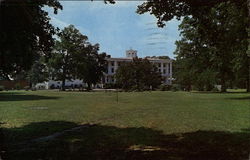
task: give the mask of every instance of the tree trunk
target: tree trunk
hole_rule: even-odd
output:
[[[221,78],[221,91],[222,93],[226,92],[227,86],[226,88],[226,83],[224,73]]]
[[[61,90],[64,91],[65,91],[65,79],[62,80]]]
[[[250,92],[250,85],[249,80],[250,74],[247,79],[246,86],[247,92]],[[250,71],[250,68],[249,69]]]
[[[248,24],[247,28],[248,36],[248,48],[247,52],[248,58],[248,71],[247,86],[247,92],[250,92],[250,21],[249,23],[250,19],[250,0],[247,0],[248,14]]]
[[[91,83],[87,83],[87,91],[90,91],[91,89]]]

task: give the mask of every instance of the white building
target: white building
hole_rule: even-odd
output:
[[[105,73],[102,81],[100,85],[99,83],[96,87],[102,88],[104,83],[115,83],[115,79],[114,74],[115,76],[116,71],[122,63],[131,62],[132,62],[133,58],[137,57],[137,51],[131,49],[126,51],[126,57],[120,58],[108,58],[106,59],[108,64],[107,72]],[[148,60],[156,66],[157,66],[158,70],[161,74],[164,80],[162,83],[171,85],[172,83],[172,60],[170,59],[164,59],[152,58],[148,58]],[[41,84],[40,82],[37,86],[44,86],[42,87],[46,89],[53,88],[60,88],[62,83],[63,82],[59,81],[50,80],[46,82]],[[76,79],[74,80],[66,80],[65,85],[67,87],[74,88],[72,87],[76,88],[81,86],[86,87],[86,84],[81,81],[83,80]]]
[[[108,68],[107,73],[104,73],[104,78],[103,83],[115,83],[115,79],[114,76],[116,72],[116,71],[122,63],[130,62],[134,59],[133,58],[137,57],[137,51],[131,49],[126,51],[126,57],[122,58],[107,58],[108,66]],[[163,84],[172,84],[172,60],[170,59],[164,59],[152,58],[148,58],[148,60],[156,66],[157,66],[158,70],[161,74],[164,80]]]

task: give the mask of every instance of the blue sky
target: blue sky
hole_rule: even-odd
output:
[[[49,12],[52,24],[62,29],[70,24],[72,24],[81,31],[82,34],[87,35],[91,43],[100,43],[100,52],[105,52],[109,54],[113,57],[125,57],[125,50],[132,48],[138,51],[138,57],[166,55],[172,58],[174,57],[173,53],[175,49],[175,41],[179,39],[179,35],[178,26],[180,22],[173,20],[167,23],[166,27],[162,29],[156,26],[156,19],[154,16],[147,14],[140,15],[136,13],[137,4],[138,5],[144,2],[140,1],[117,1],[115,5],[105,4],[101,1],[63,1],[59,2],[63,5],[63,10],[56,15],[54,15],[51,9],[46,8]]]

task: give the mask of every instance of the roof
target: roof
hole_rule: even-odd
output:
[[[132,61],[133,58],[131,57],[122,57],[120,58],[106,58],[107,61],[113,61],[111,60],[116,61]],[[166,59],[152,58],[145,58],[149,60],[149,61],[162,62],[172,62],[172,59]]]

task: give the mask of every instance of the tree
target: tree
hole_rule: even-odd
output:
[[[167,56],[147,56],[144,58],[150,58],[163,59],[171,59]]]
[[[58,10],[63,8],[58,0],[1,0],[0,3],[0,42],[0,74],[4,79],[8,79],[12,78],[12,75],[22,73],[29,70],[35,61],[37,59],[42,56],[50,59],[52,47],[54,46],[54,40],[53,35],[55,35],[59,29],[54,27],[50,22],[50,19],[48,15],[48,12],[44,10],[45,5],[54,9],[54,13],[57,14]],[[105,3],[114,3],[114,0],[104,0]]]
[[[91,85],[94,84],[94,85],[98,83],[101,79],[103,76],[103,74],[107,67],[107,64],[105,58],[107,58],[107,57],[106,53],[104,53],[98,54],[99,48],[99,44],[91,45],[89,42],[84,49],[76,55],[75,60],[75,77],[76,77],[82,80],[86,83],[87,83],[87,89],[88,91],[91,90]]]
[[[235,4],[239,8],[245,8],[245,10],[247,6],[245,0],[206,0],[208,1],[200,0],[164,0],[166,1],[158,0],[148,0],[148,1],[143,3],[143,4],[138,6],[137,13],[142,14],[148,12],[153,15],[158,19],[157,25],[160,27],[166,26],[164,22],[169,21],[175,18],[179,19],[179,20],[183,17],[188,16],[192,16],[197,18],[200,17],[200,18],[207,13],[208,10],[221,3],[226,2],[231,2]],[[205,14],[200,14],[203,13]]]
[[[248,86],[247,91],[250,92],[250,21],[249,23],[250,19],[250,0],[247,0],[247,17],[248,15],[247,23],[248,21],[247,26],[247,34],[248,32],[247,37],[247,43],[248,41],[247,46],[247,55],[248,59],[247,57],[248,61],[248,80],[247,84]]]
[[[69,25],[69,26],[64,28],[59,34],[59,40],[56,41],[53,53],[52,52],[52,57],[49,61],[49,65],[51,68],[51,74],[55,79],[63,81],[62,82],[61,88],[64,92],[65,88],[65,81],[67,80],[71,80],[73,77],[74,72],[75,74],[75,61],[76,63],[75,57],[78,53],[83,51],[88,43],[87,40],[87,36],[81,34],[79,30],[76,29],[73,25]]]
[[[57,0],[38,0],[34,1],[26,0],[2,0],[0,3],[0,19],[1,23],[0,28],[0,47],[1,45],[0,54],[0,74],[9,79],[11,75],[20,73],[24,71],[28,71],[33,64],[34,61],[40,56],[49,56],[52,47],[54,43],[53,37],[52,36],[56,33],[56,29],[50,24],[50,19],[47,12],[42,7],[47,6],[54,8],[54,13],[57,13],[58,9],[62,9],[62,7]]]
[[[203,31],[206,31],[208,36],[210,35],[216,37],[216,34],[212,34],[214,30],[217,31],[224,27],[214,25],[212,29],[210,24],[210,26],[206,26],[206,25],[210,19],[210,23],[215,17],[219,18],[223,23],[223,19],[221,15],[225,16],[226,14],[220,14],[217,16],[216,12],[218,11],[218,7],[222,7],[220,10],[220,13],[223,13],[223,9],[223,5],[230,4],[236,8],[232,11],[231,9],[228,13],[232,15],[233,12],[238,14],[238,19],[242,20],[239,25],[244,26],[243,31],[249,35],[245,38],[250,39],[250,30],[247,28],[250,28],[250,1],[240,0],[213,0],[209,1],[195,0],[168,0],[164,1],[158,0],[151,0],[153,1],[148,1],[139,6],[137,11],[140,15],[146,12],[149,12],[154,15],[158,20],[158,24],[161,28],[165,25],[164,22],[170,20],[174,18],[181,19],[181,17],[189,16],[197,20],[200,25],[203,25]],[[247,80],[247,86],[248,92],[250,89],[250,53],[248,57],[247,52],[246,47],[242,47],[241,49],[245,51],[245,56],[248,60],[248,69],[249,67],[248,73],[244,73],[248,76]],[[235,49],[235,46],[229,45],[225,42],[220,45],[220,51],[225,50],[231,50]],[[221,33],[224,35],[223,40],[227,37],[228,30],[221,30]],[[222,82],[220,83],[226,83],[222,81],[227,75],[224,73],[221,76]],[[220,69],[227,66],[224,64],[220,64]],[[227,56],[226,51],[222,57],[222,58]],[[207,17],[208,13],[213,16],[214,17]],[[250,44],[245,44],[248,45],[248,50],[250,50]],[[215,14],[210,14],[213,10]],[[224,72],[224,68],[220,71]],[[225,90],[225,88],[222,89]],[[231,39],[226,39],[229,40]]]
[[[44,61],[44,58],[41,58],[33,64],[30,71],[29,70],[27,78],[31,85],[31,87],[33,87],[38,83],[40,83],[46,81],[48,78],[48,72],[47,67]]]
[[[207,47],[202,45],[202,43],[198,37],[197,35],[191,37],[196,37],[196,39],[197,40],[192,41],[186,37],[184,37],[179,41],[176,42],[177,48],[175,52],[176,56],[175,67],[175,74],[176,82],[180,84],[186,91],[190,91],[192,88],[192,86],[196,86],[194,87],[201,91],[204,90],[210,91],[215,83],[215,77],[216,73],[212,65],[212,63],[211,50]],[[196,34],[195,29],[191,29],[192,33],[189,33],[189,35]]]
[[[160,73],[158,72],[157,71],[156,67],[151,64],[147,59],[135,58],[134,58],[132,62],[123,64],[118,68],[115,75],[117,84],[122,88],[126,90],[140,90],[138,91],[145,90],[154,89],[160,85],[161,83],[162,78]]]
[[[181,63],[181,59],[186,59],[185,61],[190,63],[192,67],[198,74],[191,73],[196,76],[196,81],[193,81],[193,83],[200,84],[204,79],[211,77],[214,83],[214,74],[220,80],[216,82],[222,84],[222,91],[225,92],[229,82],[232,82],[234,78],[233,69],[235,64],[233,63],[234,59],[240,57],[235,53],[244,51],[243,47],[246,39],[241,39],[246,33],[242,24],[243,19],[240,19],[240,12],[236,12],[237,8],[233,4],[229,3],[221,3],[209,11],[203,18],[208,20],[206,24],[202,24],[199,19],[192,17],[185,17],[180,27],[182,37],[182,40],[177,43],[177,49],[176,53],[180,63]],[[206,78],[198,77],[201,75],[206,77]],[[187,57],[190,60],[192,61],[187,61]],[[207,74],[199,74],[203,72]],[[204,82],[208,84],[205,80]],[[242,64],[244,64],[242,60]],[[206,76],[211,75],[208,77]]]
[[[62,30],[59,34],[60,40],[57,40],[52,57],[49,63],[52,71],[51,73],[51,77],[55,77],[55,79],[63,81],[62,82],[61,90],[65,90],[65,81],[73,79],[80,79],[87,83],[88,87],[87,89],[90,90],[92,84],[95,84],[100,81],[100,80],[103,75],[103,73],[106,69],[106,62],[105,58],[107,57],[106,53],[98,54],[99,48],[99,44],[92,45],[88,40],[87,36],[81,34],[79,30],[77,30],[72,24]]]

